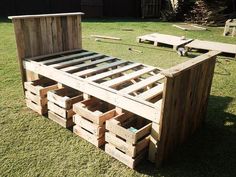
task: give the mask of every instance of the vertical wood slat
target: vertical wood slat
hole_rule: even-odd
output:
[[[214,71],[216,59],[215,55],[211,56],[205,55],[206,59],[197,64],[195,63],[192,67],[187,67],[178,74],[178,71],[172,75],[166,75],[164,92],[163,95],[162,116],[159,130],[160,134],[158,142],[158,148],[156,156],[156,161],[157,165],[160,165],[167,160],[168,156],[172,153],[177,146],[182,143],[192,134],[193,134],[202,123],[206,114],[208,99],[210,92]]]
[[[22,62],[24,58],[36,57],[37,56],[50,54],[59,52],[68,51],[76,49],[82,49],[81,24],[81,14],[75,15],[76,14],[69,15],[71,14],[63,14],[61,15],[55,14],[53,15],[32,16],[28,17],[27,16],[19,18],[15,17],[14,16],[13,20],[16,39],[18,54],[18,60],[19,60],[22,77],[22,82],[39,77],[31,72],[24,70]]]

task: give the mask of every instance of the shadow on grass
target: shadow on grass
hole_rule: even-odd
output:
[[[183,177],[198,176],[235,176],[236,172],[236,167],[235,169],[236,161],[236,115],[231,114],[224,111],[233,98],[229,97],[210,96],[207,119],[201,129],[196,132],[185,144],[176,149],[175,153],[171,157],[165,165],[159,169],[152,164],[146,161],[142,163],[137,167],[137,171],[143,174],[154,176],[179,176]]]

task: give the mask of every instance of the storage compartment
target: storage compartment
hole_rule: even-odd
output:
[[[117,159],[131,168],[133,168],[142,160],[146,153],[148,149],[149,142],[151,130],[151,123],[143,118],[133,114],[129,113],[123,113],[115,115],[115,117],[107,121],[106,122],[106,130],[109,130],[105,134],[105,140],[107,143],[105,146],[105,151],[110,155]]]
[[[24,84],[25,91],[25,95],[27,107],[28,107],[40,114],[43,115],[47,114],[48,110],[47,109],[47,95],[48,91],[53,90],[58,88],[58,85],[53,81],[46,78],[41,78],[39,79],[34,81],[26,82]]]
[[[74,126],[74,133],[78,135],[96,146],[99,147],[105,144],[105,121],[115,116],[116,112],[113,106],[107,103],[95,98],[90,98],[92,99],[85,100],[76,104],[74,104],[73,109],[76,114],[76,115],[73,116],[74,124],[75,122],[76,126]]]
[[[48,105],[49,113],[48,117],[52,120],[56,122],[62,126],[66,128],[68,128],[74,125],[72,118],[72,116],[76,113],[74,113],[72,108],[74,104],[78,102],[83,100],[83,97],[81,92],[75,90],[68,87],[63,87],[49,92],[47,97],[48,99]]]

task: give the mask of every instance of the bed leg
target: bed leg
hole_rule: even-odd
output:
[[[154,164],[156,161],[156,155],[158,146],[159,132],[159,125],[153,122],[152,125],[151,135],[150,139],[149,150],[149,158],[148,156],[149,161],[153,162]]]

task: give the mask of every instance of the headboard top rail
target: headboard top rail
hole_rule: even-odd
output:
[[[64,13],[48,14],[32,15],[28,15],[12,16],[7,17],[10,19],[22,19],[31,18],[35,18],[50,17],[54,17],[69,16],[73,16],[84,15],[84,13],[82,12],[74,12],[70,13]]]

